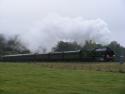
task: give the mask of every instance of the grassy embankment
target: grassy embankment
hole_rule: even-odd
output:
[[[118,71],[120,70],[124,71],[125,67],[125,65],[119,66],[121,65],[115,64],[87,64],[63,63],[41,63],[43,64],[38,63],[36,64],[32,63],[28,64],[29,63],[0,63],[0,94],[125,94],[125,73],[122,73]],[[109,72],[104,72],[106,71],[111,71]]]

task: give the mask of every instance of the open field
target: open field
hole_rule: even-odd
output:
[[[87,63],[81,62],[75,62],[71,63],[70,61],[70,63],[64,62],[66,63],[62,62],[57,62],[55,63],[53,62],[49,63],[37,63],[39,66],[44,67],[56,69],[66,69],[79,70],[83,70],[96,71],[111,72],[116,72],[125,73],[125,62],[124,64],[120,64],[115,62],[103,62],[105,63],[101,62],[87,62],[89,63],[85,62]]]
[[[31,63],[11,63],[7,62],[9,63],[0,63],[0,94],[125,94],[125,72],[124,74],[125,65],[113,64],[114,63],[104,64],[105,63],[97,64],[85,64],[77,63],[79,64],[71,63],[35,63],[37,64]]]

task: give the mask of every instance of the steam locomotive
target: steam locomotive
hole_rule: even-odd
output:
[[[58,52],[54,52],[43,54],[25,54],[9,55],[5,55],[0,57],[0,61],[5,61],[9,62],[7,61],[11,62],[9,61],[15,62],[34,61],[79,61],[88,62],[103,61],[112,61],[113,59],[114,54],[113,50],[107,47],[103,48],[98,48],[91,50],[87,50],[83,49],[75,51],[70,51]]]

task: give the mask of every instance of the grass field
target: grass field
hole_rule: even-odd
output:
[[[124,74],[125,65],[113,64],[112,63],[108,64],[84,64],[78,63],[80,64],[70,63],[41,63],[43,64],[37,63],[38,64],[30,63],[0,63],[0,94],[125,94],[125,72]]]

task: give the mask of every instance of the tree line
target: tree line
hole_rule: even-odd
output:
[[[98,44],[97,43],[92,41],[93,40],[88,40],[90,41],[85,41],[85,44],[82,46],[76,42],[69,42],[59,41],[56,46],[51,50],[56,52],[61,51],[70,51],[82,49],[93,49],[98,48],[107,47],[111,48],[114,52],[116,56],[121,56],[121,55],[125,56],[125,47],[121,46],[117,41],[113,41],[106,45]]]
[[[15,54],[21,54],[30,53],[30,50],[27,49],[23,44],[22,42],[21,44],[21,42],[18,37],[18,36],[13,37],[8,39],[3,36],[5,35],[0,34],[0,55],[4,55]]]
[[[52,48],[52,52],[68,51],[71,51],[83,49],[91,49],[105,47],[109,47],[114,51],[116,56],[120,56],[121,55],[125,56],[125,47],[121,46],[117,41],[113,41],[107,45],[97,44],[98,43],[91,41],[93,40],[88,40],[90,41],[85,41],[85,44],[83,45],[81,45],[76,42],[69,42],[59,41],[56,46]],[[31,51],[20,41],[18,36],[17,36],[7,39],[1,34],[0,35],[0,55],[4,55],[15,54],[22,54],[31,53]]]

